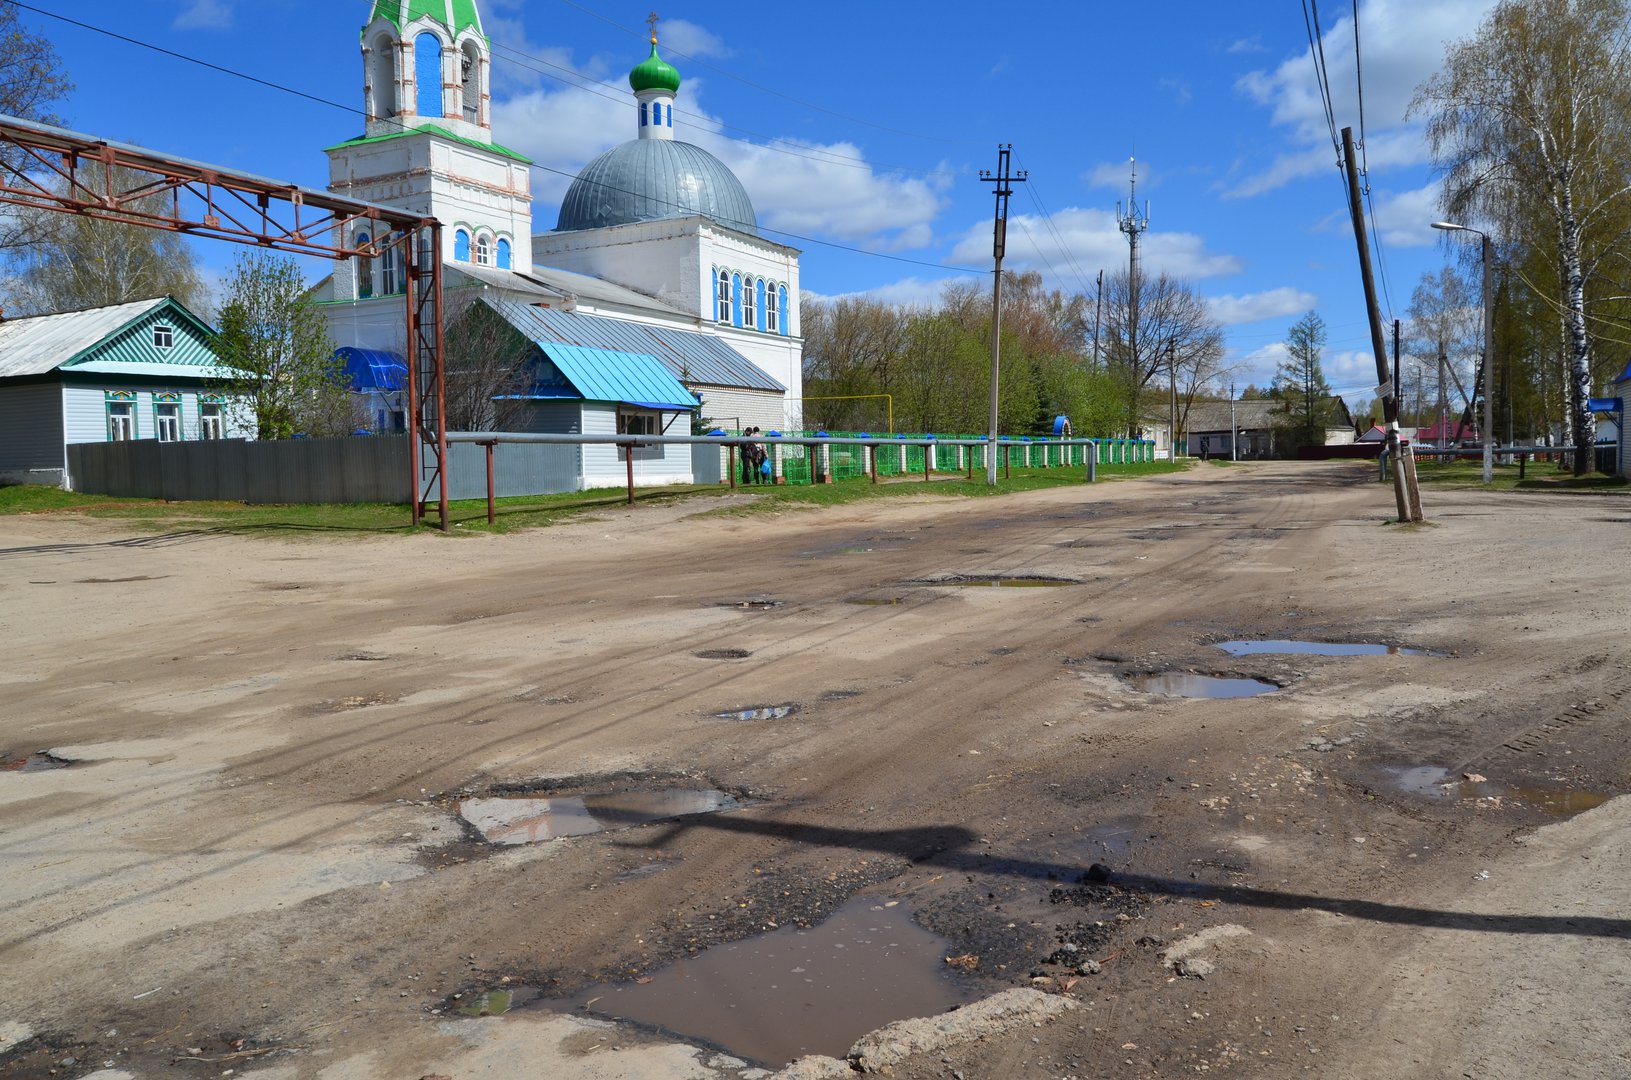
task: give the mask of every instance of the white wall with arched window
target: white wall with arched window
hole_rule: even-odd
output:
[[[475,256],[475,264],[483,266],[491,266],[493,262],[493,253],[492,238],[485,234],[478,234],[476,241]]]
[[[414,40],[415,105],[417,114],[424,117],[439,118],[444,116],[443,59],[444,41],[435,33],[427,31],[419,33]]]
[[[756,291],[752,279],[744,280],[742,292],[742,325],[749,328],[753,328],[757,321]]]
[[[496,262],[497,268],[507,270],[512,269],[512,245],[510,239],[500,238],[496,245]]]
[[[468,230],[461,228],[456,230],[454,238],[454,261],[469,263],[472,249],[471,237]]]
[[[769,333],[780,334],[780,326],[778,296],[778,289],[774,283],[769,283],[766,290],[765,309],[765,328]]]

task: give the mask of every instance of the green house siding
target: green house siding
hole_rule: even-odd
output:
[[[62,365],[64,371],[97,367],[108,364],[139,364],[181,369],[177,374],[203,378],[210,377],[219,366],[219,361],[211,350],[207,336],[192,319],[176,309],[167,305],[157,309]],[[172,345],[162,349],[154,342],[154,327],[163,325],[172,329]]]

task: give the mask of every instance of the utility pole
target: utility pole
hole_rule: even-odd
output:
[[[1237,445],[1238,435],[1238,427],[1236,413],[1236,395],[1235,386],[1231,381],[1230,388],[1231,410],[1231,438],[1230,442],[1231,456],[1231,461],[1238,461]]]
[[[1363,213],[1354,146],[1351,128],[1343,128],[1341,135],[1350,214],[1357,242],[1362,283],[1366,304],[1378,380],[1378,392],[1383,395],[1384,416],[1388,426],[1387,449],[1394,463],[1394,485],[1399,522],[1420,521],[1420,511],[1413,518],[1408,476],[1398,432],[1399,389],[1389,373],[1381,315],[1378,307]]]
[[[1093,342],[1093,369],[1095,373],[1099,370],[1100,354],[1100,341],[1103,277],[1104,272],[1102,268],[1098,271],[1097,280],[1097,288],[1095,302],[1095,322]]]
[[[1149,226],[1149,213],[1148,200],[1142,218],[1136,205],[1136,157],[1131,158],[1130,192],[1125,214],[1119,202],[1117,209],[1118,228],[1129,240],[1129,306],[1128,339],[1130,372],[1136,384],[1139,377],[1138,338],[1139,303],[1140,286],[1138,272],[1138,239]],[[1131,418],[1132,425],[1138,425],[1142,418],[1136,415]]]
[[[1176,462],[1177,458],[1178,434],[1178,414],[1176,384],[1176,376],[1173,344],[1169,342],[1166,349],[1167,364],[1169,372],[1169,426],[1172,461]]]
[[[1438,366],[1438,391],[1439,440],[1441,449],[1444,441],[1448,438],[1447,429],[1447,392],[1445,371],[1447,363],[1447,355],[1444,341],[1440,339],[1439,343]]]
[[[1009,199],[1013,192],[1012,183],[1026,181],[1027,174],[1023,171],[1016,175],[1011,173],[1011,144],[1000,144],[998,166],[995,174],[982,169],[980,176],[981,181],[995,184],[994,192],[996,200],[993,247],[995,267],[994,275],[988,446],[986,458],[987,486],[996,486],[996,456],[999,416],[999,384],[1002,278],[1002,263],[1004,258]]]

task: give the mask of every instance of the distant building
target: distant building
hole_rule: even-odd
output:
[[[80,311],[0,321],[0,483],[68,484],[66,446],[75,443],[151,439],[164,442],[249,437],[255,432],[240,430],[232,399],[220,390],[221,370],[212,347],[216,332],[173,298],[165,297]]]
[[[1284,403],[1271,397],[1229,401],[1197,401],[1189,407],[1185,433],[1185,452],[1192,456],[1235,458],[1242,460],[1295,456],[1297,447],[1286,445]],[[1345,445],[1356,441],[1351,414],[1342,398],[1334,395],[1331,399],[1330,421],[1324,432],[1324,445]]]

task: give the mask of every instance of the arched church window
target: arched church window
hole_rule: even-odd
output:
[[[385,247],[379,260],[381,279],[380,294],[388,296],[399,292],[395,244]]]
[[[755,327],[757,320],[756,292],[752,280],[744,281],[742,296],[743,314],[742,325],[751,328]]]
[[[512,249],[509,239],[499,239],[497,246],[497,268],[508,270],[512,268]]]
[[[443,97],[442,40],[436,35],[428,32],[419,35],[415,40],[415,72],[417,113],[422,117],[440,118],[444,115]]]
[[[721,269],[718,274],[717,283],[717,321],[721,323],[729,323],[731,319],[731,280],[728,271]]]
[[[743,298],[742,287],[742,277],[738,274],[732,274],[730,283],[732,300],[734,308],[732,320],[732,325],[738,327],[743,326],[742,313],[742,302]]]
[[[355,260],[355,269],[359,299],[366,299],[372,297],[372,260],[366,257],[358,256]],[[359,232],[355,239],[355,247],[363,248],[370,244],[371,240],[370,234],[366,232]]]
[[[476,246],[476,264],[484,266],[492,266],[492,255],[491,238],[483,235],[477,237]]]
[[[645,102],[641,102],[639,107],[640,113],[640,126],[644,127],[648,126],[648,113],[649,105]]]
[[[665,121],[666,127],[671,128],[673,127],[673,109],[671,104],[665,107]]]
[[[756,320],[751,321],[755,329],[762,331],[766,329],[765,315],[767,286],[763,279],[755,279],[754,290],[757,306],[758,316]],[[770,285],[770,292],[774,293],[774,286]]]
[[[384,119],[396,115],[399,110],[397,98],[396,47],[389,37],[382,36],[373,43],[370,63],[369,78],[372,97],[370,104],[371,116],[377,119]]]
[[[454,253],[455,261],[469,263],[471,254],[471,240],[470,235],[465,229],[460,229],[455,232]]]
[[[792,319],[792,314],[787,286],[783,285],[778,288],[780,308],[782,312],[781,327],[781,334],[789,337]]]
[[[467,43],[460,53],[463,117],[466,121],[478,125],[480,121],[479,111],[481,94],[480,79],[480,60],[474,43]]]
[[[765,307],[766,323],[765,329],[771,333],[780,333],[779,320],[778,289],[772,284],[767,286]]]

